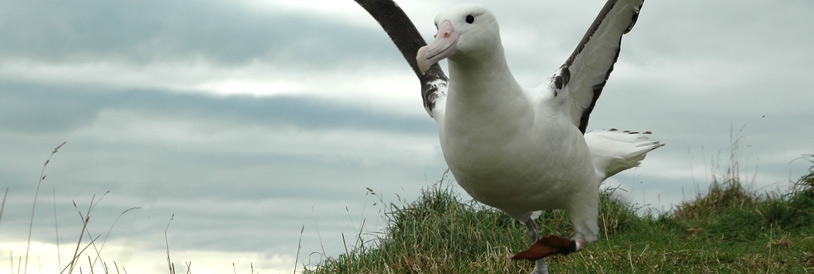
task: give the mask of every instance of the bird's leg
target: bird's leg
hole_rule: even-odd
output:
[[[538,240],[537,227],[537,226],[533,219],[529,218],[525,223],[525,224],[527,228],[526,233],[532,242],[533,243],[537,241]]]
[[[572,240],[574,243],[574,248],[573,252],[577,252],[580,251],[585,248],[587,241],[585,241],[584,236],[580,233],[576,233],[572,239]]]
[[[525,223],[527,228],[526,232],[532,243],[533,244],[538,241],[537,226],[533,219],[529,218]],[[547,265],[544,258],[539,259],[535,260],[535,268],[531,274],[548,274]]]

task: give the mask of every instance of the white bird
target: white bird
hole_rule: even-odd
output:
[[[528,235],[534,244],[530,249],[517,254],[512,258],[536,260],[535,273],[548,273],[544,257],[554,254],[566,254],[583,249],[586,243],[597,239],[599,186],[607,177],[640,164],[646,153],[662,146],[659,142],[650,140],[645,133],[611,130],[596,131],[585,134],[589,117],[618,57],[622,35],[631,30],[637,18],[644,0],[608,0],[606,4],[573,53],[551,78],[535,88],[522,88],[512,74],[506,61],[496,18],[486,7],[474,4],[460,5],[440,13],[435,19],[437,30],[434,41],[426,46],[406,16],[392,1],[356,0],[383,26],[421,80],[425,108],[438,124],[441,147],[450,170],[461,187],[477,201],[502,210],[512,217],[526,224]],[[542,210],[564,209],[570,217],[575,229],[572,239],[555,236],[539,238],[534,220]],[[447,58],[450,75],[449,80],[436,63]]]

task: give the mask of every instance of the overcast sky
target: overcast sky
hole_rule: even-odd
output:
[[[82,224],[73,203],[85,212],[94,194],[99,202],[91,214],[90,233],[103,236],[122,211],[137,206],[118,220],[102,253],[102,260],[126,267],[130,273],[166,272],[165,231],[173,213],[167,233],[171,255],[179,271],[191,260],[193,273],[223,273],[227,271],[249,272],[251,262],[260,273],[291,273],[301,237],[300,265],[344,252],[343,235],[350,246],[359,230],[374,233],[383,225],[381,203],[364,188],[372,188],[386,202],[410,201],[440,178],[446,167],[439,147],[436,126],[422,108],[418,82],[397,50],[372,18],[351,0],[267,1],[0,1],[0,191],[9,190],[0,225],[0,253],[13,258],[0,261],[1,270],[24,254],[32,202],[43,162],[60,142],[67,142],[48,165],[36,209],[29,273],[57,268],[54,208],[59,229],[60,256],[63,266],[74,249]],[[739,161],[743,178],[759,191],[783,191],[809,167],[799,156],[814,153],[814,91],[814,2],[806,0],[768,1],[719,0],[648,1],[633,31],[623,39],[621,57],[591,117],[590,129],[610,128],[648,130],[667,146],[650,153],[641,167],[617,175],[605,185],[621,187],[620,195],[638,205],[663,210],[706,189],[711,174],[727,166],[732,139],[740,139]],[[571,1],[481,1],[497,14],[510,67],[522,84],[533,87],[551,74],[569,55],[603,4],[602,0]],[[427,40],[434,34],[433,16],[460,1],[400,1]]]

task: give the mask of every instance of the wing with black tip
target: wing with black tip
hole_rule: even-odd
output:
[[[415,26],[409,18],[397,4],[391,0],[354,0],[360,5],[379,23],[400,51],[417,76],[421,83],[421,92],[424,106],[429,115],[437,120],[442,114],[444,101],[446,98],[446,93],[448,78],[438,64],[434,64],[423,76],[417,66],[416,57],[418,49],[426,44]]]
[[[552,80],[554,87],[570,97],[570,114],[573,121],[583,133],[585,133],[590,115],[613,69],[619,55],[622,36],[630,31],[635,24],[644,0],[608,0],[572,54],[557,72]]]

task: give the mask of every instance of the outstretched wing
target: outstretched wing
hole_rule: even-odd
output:
[[[554,87],[570,96],[570,114],[573,121],[583,133],[585,133],[590,115],[611,73],[619,55],[621,40],[622,36],[631,30],[635,23],[644,0],[608,0],[572,54],[555,75],[553,81]]]
[[[445,101],[446,95],[446,91],[448,79],[444,72],[438,64],[432,65],[428,71],[422,75],[417,65],[416,58],[418,49],[426,44],[414,25],[409,18],[399,6],[391,0],[354,0],[360,5],[379,23],[400,51],[413,70],[421,83],[421,93],[425,109],[431,117],[438,119],[443,108],[435,108]]]

